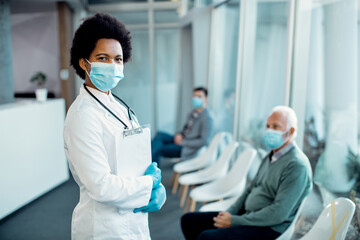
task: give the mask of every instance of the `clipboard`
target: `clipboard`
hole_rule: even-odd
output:
[[[149,127],[139,127],[134,129],[126,130],[119,132],[116,136],[116,175],[121,176],[130,177],[134,177],[143,176],[146,170],[151,163],[151,136]]]

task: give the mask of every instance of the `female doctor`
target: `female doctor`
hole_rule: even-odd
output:
[[[134,113],[122,100],[111,94],[111,89],[115,87],[124,76],[123,71],[124,65],[131,57],[131,38],[130,33],[121,22],[109,15],[97,13],[97,14],[84,20],[82,24],[75,33],[71,50],[71,64],[79,76],[85,80],[84,85],[80,89],[79,95],[70,107],[66,118],[64,130],[64,145],[71,172],[80,189],[80,200],[73,212],[71,232],[72,239],[137,239],[150,239],[147,212],[159,210],[166,200],[165,188],[161,183],[161,171],[155,164],[151,164],[150,141],[145,140],[145,145],[138,141],[130,148],[135,148],[135,152],[150,152],[141,156],[136,159],[131,157],[118,157],[127,153],[128,146],[124,147],[125,141],[119,141],[121,134],[129,131],[141,129]],[[145,164],[145,168],[139,172],[136,168],[140,168]]]

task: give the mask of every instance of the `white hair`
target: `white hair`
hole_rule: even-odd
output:
[[[292,126],[295,130],[293,137],[296,137],[297,133],[297,117],[295,112],[292,108],[285,106],[277,106],[273,108],[270,115],[269,116],[273,114],[274,113],[278,112],[282,113],[286,116],[287,120],[287,132]]]

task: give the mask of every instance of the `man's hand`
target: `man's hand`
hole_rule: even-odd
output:
[[[174,137],[174,143],[178,145],[181,145],[184,138],[181,134],[176,134]]]
[[[221,212],[217,215],[218,216],[213,218],[214,222],[214,226],[218,228],[223,228],[230,227],[231,225],[231,219],[232,215],[230,213],[226,212]]]

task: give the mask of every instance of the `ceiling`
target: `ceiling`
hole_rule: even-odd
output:
[[[11,0],[10,3],[12,13],[20,13],[46,11],[53,8],[55,2],[59,2],[59,0]],[[71,8],[76,9],[88,9],[88,5],[105,4],[128,3],[145,3],[149,0],[63,0],[70,5]],[[162,2],[179,1],[181,0],[152,0],[155,2]]]
[[[51,10],[56,7],[54,3],[59,2],[59,0],[10,0],[10,5],[11,13],[19,13],[38,12],[47,11]],[[70,6],[71,8],[76,9],[84,9],[87,5],[87,0],[65,0]]]

